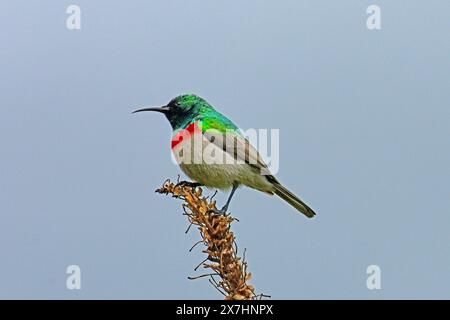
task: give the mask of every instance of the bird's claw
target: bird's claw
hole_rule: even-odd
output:
[[[188,187],[195,188],[201,186],[201,184],[196,182],[185,181],[181,181],[176,184],[176,187]]]
[[[224,208],[220,209],[210,209],[206,212],[211,213],[218,215],[229,216],[230,214],[231,213],[227,213],[227,208]]]

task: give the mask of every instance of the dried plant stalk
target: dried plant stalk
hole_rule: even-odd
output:
[[[227,215],[221,215],[211,212],[212,209],[216,209],[216,201],[202,195],[202,189],[199,187],[194,188],[181,183],[175,184],[167,180],[162,187],[155,191],[162,194],[171,194],[173,197],[180,198],[184,201],[183,207],[191,225],[197,226],[200,232],[201,240],[195,244],[191,250],[198,244],[203,243],[207,248],[202,251],[209,256],[200,264],[206,269],[208,269],[212,272],[191,279],[195,279],[203,277],[210,277],[210,282],[224,295],[226,300],[248,300],[257,298],[254,292],[254,287],[246,282],[251,279],[251,273],[247,272],[247,264],[245,261],[245,251],[243,260],[238,256],[234,233],[230,231],[231,223],[237,219]]]

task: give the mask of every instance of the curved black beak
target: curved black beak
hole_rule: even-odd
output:
[[[131,112],[134,114],[135,113],[146,111],[154,111],[163,113],[167,113],[168,112],[168,108],[164,106],[165,107],[152,107],[139,109],[135,111]]]

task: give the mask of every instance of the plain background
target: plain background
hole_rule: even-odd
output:
[[[170,125],[158,114],[130,115],[136,106],[165,104],[177,94],[198,93],[243,128],[280,128],[280,180],[318,211],[317,218],[307,220],[280,200],[249,189],[238,190],[230,211],[241,220],[233,226],[241,249],[247,248],[247,258],[257,292],[277,298],[450,298],[450,199],[449,195],[450,81],[450,3],[446,1],[377,1],[382,13],[382,30],[370,31],[366,26],[368,1],[114,1],[1,1],[0,6],[1,65],[0,80],[0,298],[200,298],[213,299],[222,297],[206,280],[186,280],[203,257],[200,248],[189,254],[188,249],[199,239],[195,229],[186,236],[187,220],[181,215],[180,202],[152,192],[167,178],[176,179],[180,171],[170,160]],[[82,290],[66,290],[66,266],[77,263],[82,269]],[[71,3],[81,6],[81,31],[66,29],[66,9]],[[366,268],[374,263],[381,268],[381,290],[366,289]]]

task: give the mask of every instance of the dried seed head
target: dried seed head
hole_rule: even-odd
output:
[[[180,198],[185,202],[184,206],[188,208],[191,212],[188,216],[189,222],[198,227],[202,239],[207,249],[202,251],[208,255],[207,260],[215,262],[209,264],[205,262],[201,263],[205,269],[209,269],[213,272],[211,283],[220,291],[226,293],[225,300],[244,300],[255,299],[254,287],[246,283],[252,278],[251,273],[247,273],[247,264],[238,257],[237,252],[234,234],[230,231],[231,223],[237,219],[230,216],[218,215],[211,212],[210,209],[217,209],[215,200],[211,200],[202,196],[203,191],[200,187],[194,188],[172,183],[168,179],[161,188],[155,191],[162,194],[170,194],[175,197]],[[217,281],[213,276],[217,276],[220,280]]]

